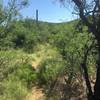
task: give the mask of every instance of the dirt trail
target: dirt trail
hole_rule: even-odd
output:
[[[24,100],[45,100],[45,92],[44,94],[43,89],[37,86],[33,86],[31,93],[27,95],[26,99]],[[35,56],[35,60],[31,62],[32,67],[36,70],[37,70],[39,65],[44,57],[42,54],[42,56],[36,56],[39,55],[41,54],[37,53],[37,55]]]
[[[26,98],[26,100],[45,100],[45,94],[43,93],[43,89],[39,88],[35,86],[36,87],[33,87],[31,94],[29,94]]]

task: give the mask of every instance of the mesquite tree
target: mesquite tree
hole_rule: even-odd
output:
[[[68,3],[72,4],[71,7],[72,5],[75,9],[76,10],[76,14],[78,14],[84,25],[86,25],[88,27],[89,33],[92,33],[95,37],[95,38],[97,41],[97,48],[96,48],[98,51],[98,59],[96,64],[97,66],[96,65],[97,70],[96,75],[96,80],[94,88],[94,93],[92,90],[90,94],[89,92],[89,98],[87,99],[92,100],[100,100],[100,0],[58,0],[61,2],[66,6]]]

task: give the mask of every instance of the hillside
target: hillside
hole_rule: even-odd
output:
[[[92,44],[92,40],[89,38],[93,38],[93,36],[92,35],[88,35],[86,27],[85,28],[84,26],[82,31],[78,31],[76,27],[78,23],[78,21],[77,20],[66,23],[53,23],[41,22],[41,21],[36,24],[35,20],[29,19],[22,19],[24,20],[12,21],[9,25],[9,26],[5,31],[5,27],[0,27],[0,33],[3,33],[1,37],[0,38],[0,100],[24,100],[31,91],[35,91],[34,86],[42,88],[44,90],[43,92],[45,96],[48,100],[64,100],[64,98],[67,98],[67,100],[76,100],[71,98],[77,97],[77,100],[86,100],[83,98],[86,98],[86,94],[84,94],[85,89],[84,85],[84,81],[82,80],[81,73],[80,69],[81,63],[83,59],[85,47]],[[91,51],[88,60],[87,65],[90,65],[94,67],[88,67],[90,75],[94,75],[95,70],[94,65],[95,59],[93,55],[91,55]],[[68,95],[65,95],[67,91],[69,91]]]

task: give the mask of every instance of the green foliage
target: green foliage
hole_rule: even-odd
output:
[[[24,84],[26,83],[23,84],[21,80],[17,77],[13,75],[9,75],[9,76],[6,81],[5,79],[1,84],[2,91],[1,92],[0,96],[0,100],[24,100],[24,98],[26,95],[28,91],[25,85]]]
[[[18,51],[12,50],[10,51],[0,51],[0,100],[2,99],[3,100],[24,100],[26,95],[27,95],[28,91],[28,89],[32,87],[33,83],[35,83],[36,77],[36,75],[29,63],[32,59],[29,55],[25,54],[21,51]]]
[[[61,70],[64,66],[63,65],[63,61],[59,61],[58,59],[47,59],[43,62],[42,63],[40,66],[40,68],[37,75],[37,76],[39,80],[38,79],[39,83],[39,84],[44,85],[48,87],[49,87],[51,83],[55,80],[59,72],[60,70],[61,72]]]
[[[0,99],[5,100],[8,98],[8,100],[23,100],[23,97],[25,97],[28,91],[33,85],[33,84],[40,83],[38,84],[44,86],[48,89],[52,83],[52,81],[53,83],[61,71],[63,75],[67,75],[69,79],[74,80],[72,79],[77,78],[77,76],[80,72],[81,63],[83,59],[84,55],[84,51],[86,48],[86,46],[90,46],[91,45],[94,38],[90,33],[90,36],[87,32],[87,28],[85,27],[84,26],[83,32],[80,32],[75,29],[74,28],[78,21],[74,21],[66,23],[54,24],[52,23],[38,22],[38,26],[35,21],[35,20],[27,18],[26,19],[16,20],[12,20],[9,24],[6,30],[5,31],[5,26],[1,25],[0,26],[0,78]],[[93,73],[94,75],[95,62],[96,57],[93,56],[91,51],[88,57],[88,59],[87,66],[94,66],[92,67],[88,67],[89,71],[89,74]],[[35,62],[37,68],[35,71],[34,68],[33,62]],[[0,17],[0,22],[3,17],[1,15]]]
[[[20,80],[23,81],[24,84],[26,84],[27,88],[31,88],[33,84],[34,82],[35,84],[36,78],[36,73],[33,69],[31,65],[24,64],[19,66],[21,67],[17,69],[13,74],[18,77],[19,77]]]

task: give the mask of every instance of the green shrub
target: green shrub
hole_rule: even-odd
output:
[[[63,65],[63,61],[59,61],[58,59],[48,58],[50,59],[47,59],[43,62],[41,63],[40,68],[37,74],[38,80],[40,85],[44,85],[48,87],[49,85],[50,87],[50,85],[56,78],[58,74],[63,68],[64,66]]]
[[[33,70],[31,64],[30,66],[29,62],[31,59],[31,57],[26,54],[22,53],[24,52],[19,51],[15,51],[11,50],[12,51],[0,51],[0,100],[23,100],[27,94],[30,87],[31,88],[33,84],[34,83],[35,83],[36,78],[36,74]]]
[[[21,80],[19,80],[19,78],[17,76],[11,75],[6,79],[8,80],[4,80],[2,83],[3,90],[1,95],[0,96],[0,100],[23,100],[26,95],[28,90],[27,89],[25,85],[23,84]]]
[[[20,64],[20,68],[18,68],[14,74],[15,76],[19,77],[20,80],[26,83],[27,87],[27,88],[31,88],[34,82],[34,84],[35,84],[37,76],[36,77],[36,73],[33,69],[31,65],[26,64],[22,64],[21,66]]]

